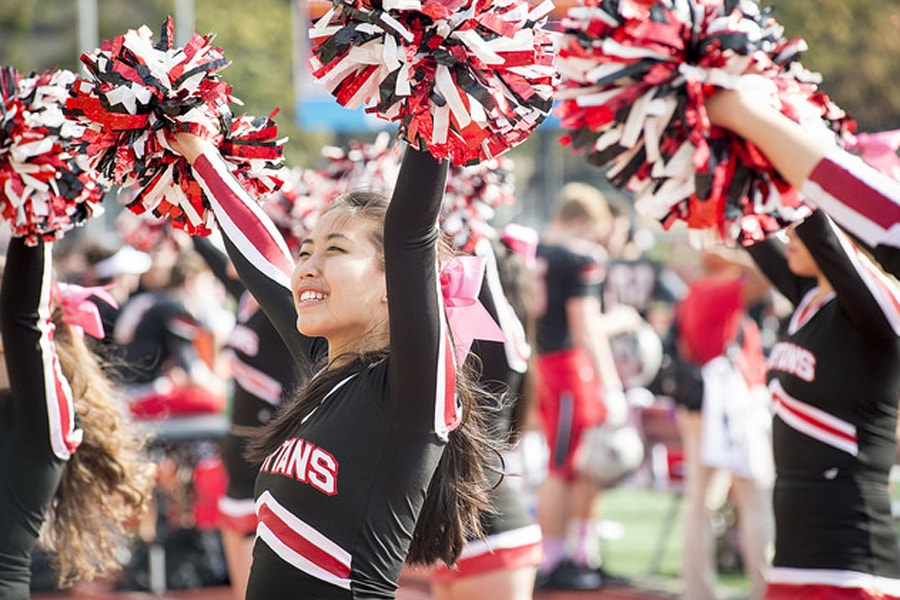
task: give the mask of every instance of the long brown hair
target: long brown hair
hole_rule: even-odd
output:
[[[406,562],[410,564],[431,564],[441,560],[449,564],[454,564],[467,539],[482,536],[480,513],[491,510],[487,492],[497,483],[491,468],[498,443],[488,433],[483,416],[486,405],[479,403],[473,377],[464,368],[457,375],[457,395],[462,404],[462,422],[451,433],[427,492],[427,496],[415,528]],[[248,445],[247,458],[252,462],[260,462],[277,449],[322,401],[327,393],[341,380],[387,357],[388,348],[352,356],[337,357],[304,387],[293,401],[285,404],[279,412]],[[342,208],[348,210],[355,216],[368,219],[373,223],[372,236],[383,266],[383,227],[388,201],[384,195],[368,191],[357,191],[337,197],[326,211]]]
[[[144,437],[136,432],[124,417],[114,398],[110,383],[95,356],[87,347],[80,333],[75,332],[63,319],[61,310],[57,307],[52,311],[55,328],[54,342],[62,370],[72,389],[74,407],[83,433],[83,441],[67,462],[45,526],[41,534],[41,541],[57,570],[59,585],[64,587],[80,580],[91,580],[122,568],[118,555],[125,541],[124,535],[148,506],[155,475],[155,468],[144,451]]]

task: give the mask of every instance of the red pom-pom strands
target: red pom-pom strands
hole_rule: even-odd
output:
[[[507,157],[501,156],[481,163],[475,166],[455,167],[449,170],[441,212],[440,227],[454,248],[465,254],[473,254],[478,241],[491,232],[490,222],[495,215],[497,209],[503,206],[512,206],[515,202],[514,190],[513,161]]]
[[[167,138],[177,132],[187,131],[213,141],[243,186],[258,197],[273,191],[281,184],[276,174],[282,166],[282,141],[275,140],[276,128],[271,118],[233,117],[228,104],[240,102],[231,95],[232,88],[219,78],[219,72],[229,64],[220,48],[211,45],[212,37],[195,34],[183,48],[175,48],[173,41],[174,23],[169,17],[163,25],[160,39],[154,44],[151,30],[145,26],[103,43],[99,49],[81,56],[91,78],[76,81],[66,106],[68,113],[86,127],[81,152],[91,157],[91,166],[112,183],[138,190],[128,208],[137,214],[149,212],[172,220],[174,226],[195,235],[207,235],[213,224],[212,211],[186,160],[170,149]]]
[[[283,184],[284,168],[283,146],[287,138],[277,138],[277,126],[274,120],[277,110],[268,117],[253,117],[243,114],[231,120],[219,148],[223,157],[238,180],[256,199],[261,200],[278,189]]]
[[[473,164],[497,156],[525,140],[550,111],[555,80],[554,55],[556,35],[542,28],[553,6],[549,0],[533,8],[526,0],[386,0],[377,3],[360,0],[334,0],[334,5],[310,30],[313,46],[311,65],[314,77],[345,107],[354,108],[367,104],[367,111],[387,120],[399,122],[400,135],[417,149],[425,148],[438,158],[448,158],[456,165]]]
[[[741,239],[758,238],[794,219],[801,201],[756,148],[727,131],[709,125],[703,101],[717,89],[749,85],[766,85],[773,105],[794,120],[816,126],[828,126],[837,136],[853,127],[847,116],[817,89],[818,77],[804,69],[796,59],[805,46],[802,40],[786,40],[770,9],[762,10],[754,0],[584,0],[581,5],[571,8],[563,21],[564,39],[557,63],[561,76],[557,112],[567,133],[560,141],[585,155],[590,163],[610,168],[607,174],[613,184],[635,192],[635,210],[668,226],[680,218],[693,228],[716,229],[721,237]]]
[[[10,223],[13,237],[25,237],[27,243],[34,244],[40,239],[50,240],[59,238],[67,231],[102,211],[99,204],[105,190],[97,181],[93,172],[82,168],[69,148],[72,140],[80,137],[83,128],[64,117],[63,106],[75,77],[73,73],[64,70],[50,71],[24,76],[11,67],[1,67],[0,72],[0,209],[5,220]]]

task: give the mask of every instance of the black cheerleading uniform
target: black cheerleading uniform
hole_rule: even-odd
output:
[[[51,287],[51,245],[39,241],[36,247],[28,247],[20,237],[10,240],[0,300],[0,324],[11,391],[0,394],[0,520],[0,598],[15,600],[30,598],[31,554],[62,476],[66,462],[81,441],[82,433],[76,422],[70,388],[61,371],[54,347],[50,307]]]
[[[785,338],[773,347],[767,361],[769,386],[774,404],[773,445],[777,476],[773,496],[776,525],[776,548],[767,591],[767,598],[802,598],[799,586],[807,586],[803,593],[841,588],[840,597],[900,598],[900,553],[891,513],[888,476],[893,462],[900,381],[900,289],[853,247],[851,241],[819,210],[795,229],[835,292],[813,306],[817,280],[793,275],[775,239],[752,246],[749,251],[768,278],[796,306]]]
[[[836,147],[822,160],[818,163],[800,189],[805,197],[827,213],[842,227],[863,243],[884,269],[896,277],[900,277],[900,182],[874,169],[860,159]]]
[[[256,486],[258,525],[247,599],[282,597],[286,594],[304,598],[393,598],[426,492],[450,433],[461,417],[455,393],[454,353],[443,314],[437,271],[436,226],[447,168],[427,153],[407,149],[384,225],[385,267],[391,340],[388,358],[360,370],[336,385],[279,449],[263,462]],[[232,176],[217,152],[206,152],[196,160],[193,171],[210,198],[231,257],[241,277],[271,319],[298,361],[307,360],[323,346],[299,333],[289,280],[293,262],[276,228]]]
[[[244,457],[248,437],[252,430],[266,424],[280,405],[290,397],[302,380],[298,364],[292,358],[281,337],[242,282],[228,274],[228,257],[205,238],[194,238],[194,247],[226,289],[227,293],[237,300],[236,322],[224,345],[223,356],[229,361],[233,384],[231,392],[231,426],[222,444],[222,457],[228,476],[227,490],[218,505],[221,524],[233,530],[254,533],[257,525],[254,495],[254,488],[259,465],[248,462]]]
[[[124,383],[130,385],[150,384],[175,365],[189,372],[195,363],[202,360],[197,350],[196,339],[200,337],[211,335],[206,328],[193,317],[181,301],[171,298],[164,292],[145,292],[131,297],[121,310],[114,329],[114,340],[121,352],[118,377]]]
[[[598,298],[602,279],[602,266],[590,256],[577,253],[565,247],[540,243],[537,249],[537,283],[540,289],[537,295],[537,387],[538,407],[545,436],[550,450],[549,470],[568,479],[575,478],[574,455],[583,430],[603,422],[607,414],[601,393],[601,383],[586,352],[574,346],[567,314],[566,305],[570,299],[590,297]]]
[[[503,407],[488,411],[491,421],[487,427],[498,436],[509,435],[512,427],[512,411],[516,402],[524,401],[521,396],[531,351],[527,341],[523,325],[504,295],[495,255],[487,239],[476,245],[475,255],[485,257],[485,275],[478,299],[504,332],[505,343],[475,339],[470,353],[478,358],[481,368],[480,384],[491,396],[505,399]],[[520,495],[514,488],[506,476],[490,493],[491,512],[481,514],[484,537],[467,541],[453,569],[441,564],[432,571],[432,579],[436,582],[444,582],[497,570],[539,565],[542,554],[540,527],[525,509]],[[503,469],[503,464],[496,464],[497,469]]]
[[[542,242],[537,247],[537,282],[541,290],[538,294],[538,316],[536,336],[537,351],[539,355],[571,349],[573,345],[566,312],[566,302],[572,298],[593,296],[599,298],[603,276],[603,267],[593,258],[584,254],[577,253],[563,246],[546,244]]]
[[[636,259],[615,259],[608,261],[605,268],[606,272],[601,291],[602,304],[604,311],[622,305],[634,307],[645,320],[655,305],[671,306],[684,295],[686,286],[674,272],[664,268],[655,261],[643,257]]]

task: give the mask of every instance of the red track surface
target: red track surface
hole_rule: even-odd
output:
[[[215,600],[234,600],[228,587],[211,587],[188,590],[170,591],[161,596],[140,592],[113,592],[103,585],[85,584],[65,593],[40,593],[33,595],[33,600]],[[626,587],[609,586],[597,591],[585,592],[544,591],[535,592],[534,600],[671,600],[676,597]],[[430,600],[427,580],[413,575],[408,575],[401,579],[401,586],[396,600]]]

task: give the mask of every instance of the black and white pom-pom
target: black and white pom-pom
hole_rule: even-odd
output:
[[[280,168],[282,159],[281,143],[275,140],[275,127],[270,119],[233,118],[229,103],[241,103],[231,95],[231,87],[219,78],[219,72],[229,64],[221,49],[213,46],[211,36],[194,35],[183,48],[173,46],[174,25],[170,17],[163,25],[159,40],[153,43],[151,30],[145,26],[104,42],[99,49],[81,56],[91,77],[76,82],[66,106],[67,112],[86,127],[80,151],[89,158],[89,164],[112,183],[138,190],[135,198],[128,208],[138,214],[148,212],[171,219],[176,227],[197,235],[207,235],[213,223],[212,212],[185,159],[171,150],[168,140],[174,133],[187,131],[208,139],[220,148],[224,157],[243,185],[257,196],[275,191],[280,182],[272,173]]]
[[[732,88],[752,82],[769,90],[772,104],[795,121],[831,128],[837,136],[854,126],[847,116],[817,88],[818,77],[804,69],[796,59],[805,46],[801,39],[786,40],[770,9],[761,9],[754,0],[586,0],[570,10],[563,21],[564,39],[557,64],[562,76],[556,97],[561,100],[556,110],[567,133],[561,140],[599,167],[611,166],[607,174],[613,184],[634,191],[636,210],[667,225],[680,218],[693,228],[716,229],[724,237],[741,239],[758,238],[792,220],[801,203],[798,197],[759,151],[730,132],[709,125],[703,100],[720,88]]]
[[[456,165],[472,164],[497,156],[523,141],[550,112],[556,71],[553,67],[555,36],[542,28],[553,6],[550,0],[534,7],[525,0],[385,0],[376,3],[360,0],[333,0],[334,7],[318,20],[309,32],[313,42],[312,73],[340,104],[352,108],[364,105],[379,117],[400,123],[400,135],[416,148],[425,148],[438,158],[448,158]]]
[[[474,166],[451,168],[448,174],[446,188],[442,205],[440,224],[441,229],[448,237],[453,247],[463,253],[472,254],[479,240],[491,231],[489,223],[500,206],[510,206],[515,204],[513,166],[513,160],[501,156]]]
[[[67,231],[103,211],[99,204],[105,191],[92,171],[83,169],[77,164],[70,149],[72,142],[80,137],[82,128],[64,116],[63,107],[75,77],[71,71],[59,70],[23,75],[10,66],[0,69],[0,209],[5,220],[10,223],[13,237],[25,237],[27,243],[35,243],[40,239],[52,240],[61,237]]]

